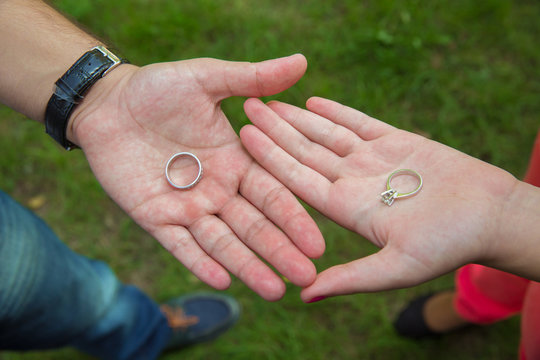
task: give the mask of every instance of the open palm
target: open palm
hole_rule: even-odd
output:
[[[335,102],[320,98],[312,98],[307,103],[308,111],[276,101],[265,105],[257,99],[249,99],[245,105],[246,113],[255,126],[249,125],[242,129],[241,138],[246,147],[256,160],[301,198],[338,223],[364,236],[383,249],[375,254],[349,263],[332,267],[319,274],[316,281],[302,292],[302,298],[306,301],[323,296],[384,290],[415,285],[443,274],[469,262],[489,258],[487,243],[499,219],[497,215],[504,204],[501,200],[510,194],[517,180],[507,172],[421,136],[400,130]],[[425,184],[417,196],[396,200],[390,208],[382,202],[380,194],[385,191],[388,176],[397,169],[414,169],[422,175]],[[398,176],[392,182],[393,187],[403,192],[416,188],[417,180],[411,176]]]
[[[316,225],[292,194],[257,164],[245,151],[220,106],[220,101],[229,96],[261,96],[276,93],[293,85],[305,72],[305,60],[301,55],[255,64],[227,62],[211,59],[200,59],[152,65],[141,68],[124,64],[102,80],[99,90],[90,92],[94,98],[86,99],[83,109],[74,117],[74,134],[102,186],[123,209],[200,279],[217,288],[224,289],[230,285],[229,270],[265,299],[274,300],[280,298],[285,290],[283,281],[254,254],[258,254],[294,283],[305,287],[315,279],[315,269],[308,257],[318,257],[324,252],[324,243]],[[204,170],[202,180],[190,190],[178,190],[169,185],[165,177],[165,164],[172,154],[188,150],[200,159]],[[196,163],[180,159],[175,164],[179,184],[193,181]]]

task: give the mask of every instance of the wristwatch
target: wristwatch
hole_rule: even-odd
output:
[[[84,95],[90,88],[95,83],[118,65],[127,62],[115,55],[103,46],[96,46],[87,52],[75,62],[63,76],[55,82],[55,90],[48,103],[46,108],[45,119],[45,124],[46,132],[62,146],[68,151],[78,146],[69,141],[66,137],[66,132],[69,118],[78,103],[83,99]]]

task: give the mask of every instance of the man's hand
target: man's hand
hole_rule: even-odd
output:
[[[151,65],[141,68],[123,64],[97,83],[73,115],[67,136],[82,148],[96,176],[109,195],[134,219],[201,280],[218,289],[226,289],[230,283],[229,270],[265,299],[277,301],[285,292],[284,282],[254,253],[259,255],[297,286],[307,286],[315,280],[316,269],[308,257],[320,257],[324,251],[324,242],[316,225],[296,199],[286,188],[253,161],[244,149],[220,107],[220,101],[231,96],[262,96],[274,94],[293,85],[305,73],[306,61],[302,55],[253,64],[228,62],[211,59],[200,59]],[[201,160],[204,171],[202,180],[190,190],[176,190],[165,180],[166,161],[176,152],[191,151]],[[195,162],[179,161],[176,177],[186,173],[185,183],[191,182],[195,171]]]
[[[319,98],[311,98],[307,103],[308,111],[284,103],[272,102],[267,106],[255,98],[245,102],[245,112],[256,126],[248,125],[241,130],[241,139],[254,158],[302,199],[340,224],[364,236],[382,249],[376,254],[345,264],[332,267],[319,274],[316,282],[302,291],[302,300],[309,301],[322,297],[359,292],[370,292],[412,286],[436,277],[471,261],[481,261],[488,264],[495,259],[494,249],[523,270],[527,254],[511,251],[508,240],[518,238],[500,230],[510,220],[529,233],[528,228],[536,228],[533,215],[527,223],[517,208],[525,208],[532,215],[535,203],[526,197],[516,197],[518,181],[507,172],[423,137],[400,130],[335,102]],[[424,185],[420,192],[413,197],[396,200],[390,208],[382,202],[380,194],[385,191],[388,176],[396,169],[412,169],[422,174]],[[398,176],[392,180],[392,186],[402,192],[412,191],[417,185],[417,179],[410,176]],[[537,257],[529,263],[538,264]]]

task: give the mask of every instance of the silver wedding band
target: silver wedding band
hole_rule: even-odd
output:
[[[387,180],[386,186],[387,190],[381,194],[382,200],[386,205],[391,206],[395,199],[409,197],[414,195],[420,191],[423,184],[423,180],[421,175],[417,172],[413,170],[409,169],[400,169],[395,171],[390,174]],[[391,187],[391,182],[392,178],[399,175],[411,175],[417,178],[419,181],[417,188],[410,192],[401,193]]]
[[[203,172],[202,165],[199,159],[193,154],[189,152],[180,152],[175,154],[168,160],[165,171],[166,178],[170,185],[178,189],[190,189],[198,183],[202,177]],[[194,159],[197,163],[198,167],[198,173],[194,181],[186,185],[178,185],[171,179],[169,175],[169,171],[170,167],[175,160],[182,156],[186,157],[190,157]]]

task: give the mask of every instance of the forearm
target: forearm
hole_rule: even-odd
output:
[[[540,188],[519,181],[502,208],[495,236],[491,241],[492,249],[487,265],[540,282]]]
[[[91,48],[100,44],[98,40],[82,31],[56,11],[42,1],[36,0],[0,0],[0,43],[2,47],[0,54],[0,102],[35,120],[43,122],[46,105],[54,90],[54,83],[79,57]]]

